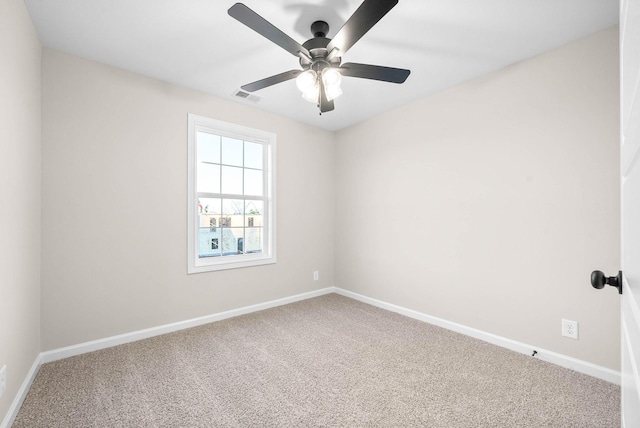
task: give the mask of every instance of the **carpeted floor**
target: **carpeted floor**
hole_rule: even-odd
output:
[[[620,427],[620,390],[618,386],[477,340],[334,294],[329,295],[42,365],[13,426],[20,427],[356,427]]]

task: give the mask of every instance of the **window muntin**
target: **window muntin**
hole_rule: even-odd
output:
[[[275,263],[275,187],[274,176],[275,135],[270,133],[189,114],[189,273]]]

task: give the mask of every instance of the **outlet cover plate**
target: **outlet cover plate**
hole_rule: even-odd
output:
[[[578,340],[578,322],[570,320],[562,319],[562,336]]]

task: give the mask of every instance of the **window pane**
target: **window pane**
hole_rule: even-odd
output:
[[[220,193],[220,166],[206,163],[199,163],[197,167],[197,192],[212,193]]]
[[[263,172],[259,170],[244,169],[244,194],[254,196],[263,196],[263,180],[262,178]]]
[[[264,205],[263,201],[246,201],[245,210],[245,226],[250,227],[254,227],[263,226],[263,211]]]
[[[198,162],[220,163],[220,136],[215,135],[203,132],[197,132],[197,154]]]
[[[243,165],[243,141],[230,138],[226,137],[222,137],[222,163],[226,165],[241,166]]]
[[[219,226],[221,211],[221,200],[216,198],[200,198],[198,201],[198,256],[199,258],[221,256],[220,248],[221,232]]]
[[[219,217],[222,212],[222,200],[218,198],[198,198],[198,211],[201,216],[217,216]]]
[[[242,193],[243,168],[231,167],[226,166],[222,166],[222,184],[221,182],[222,193],[233,194],[241,195]]]
[[[263,169],[263,145],[257,143],[245,142],[244,147],[244,166],[248,168]]]
[[[230,199],[223,199],[223,222],[222,227],[243,227],[244,223],[244,200]]]
[[[262,252],[262,238],[263,228],[246,228],[245,231],[244,249],[245,253],[258,253]]]
[[[227,256],[241,254],[242,249],[243,245],[244,233],[244,228],[222,228],[222,252],[223,256]]]

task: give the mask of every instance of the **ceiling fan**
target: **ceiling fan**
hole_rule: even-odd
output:
[[[252,92],[296,78],[297,85],[306,100],[316,103],[321,114],[334,109],[334,99],[342,93],[340,86],[342,76],[362,78],[402,84],[410,74],[410,70],[366,64],[352,63],[341,64],[341,57],[367,32],[398,3],[398,0],[365,0],[332,39],[326,38],[330,26],[324,21],[314,21],[311,26],[313,37],[302,44],[297,42],[242,3],[236,3],[228,11],[229,15],[300,59],[299,60],[302,70],[291,70],[244,85],[240,88],[248,92]]]

